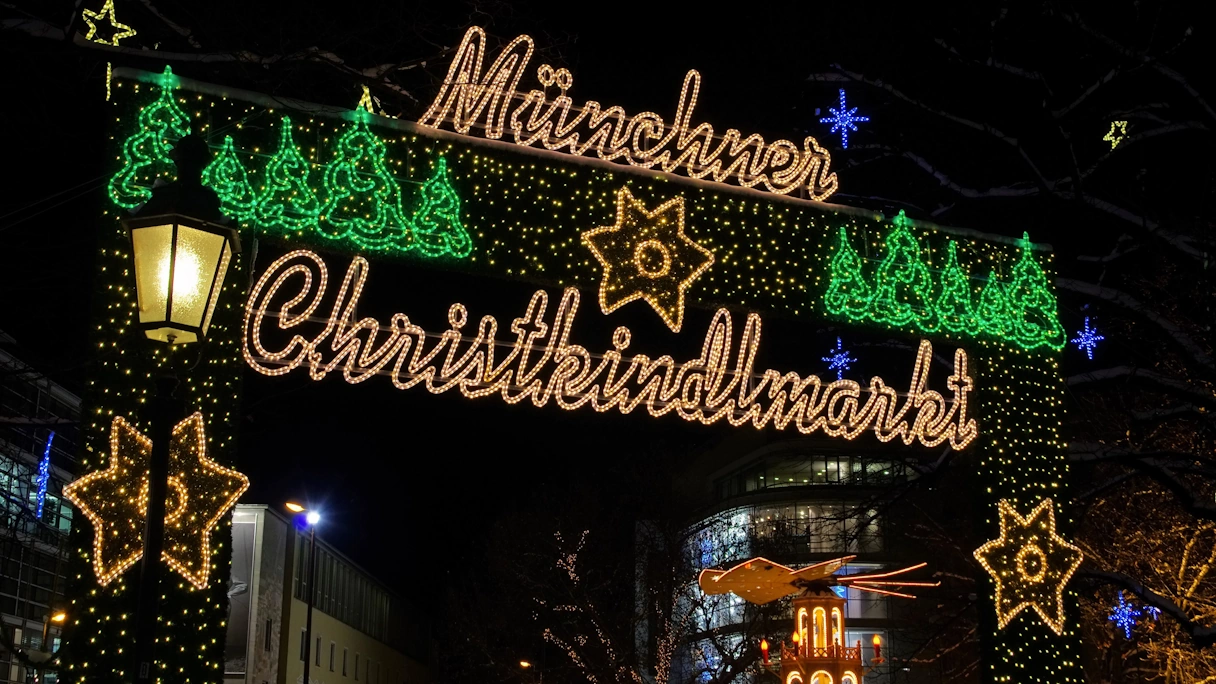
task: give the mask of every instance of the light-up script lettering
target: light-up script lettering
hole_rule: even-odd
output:
[[[643,168],[683,173],[694,178],[724,182],[731,178],[743,187],[760,187],[782,195],[804,186],[812,199],[824,200],[836,191],[838,183],[835,173],[829,173],[830,154],[808,135],[801,149],[789,139],[768,143],[757,133],[745,137],[733,128],[718,137],[709,123],[692,124],[702,76],[695,69],[687,73],[671,124],[652,111],[629,116],[619,105],[604,109],[599,102],[589,101],[577,108],[565,93],[574,80],[568,71],[541,64],[536,75],[543,89],[556,85],[561,93],[550,102],[544,89],[518,93],[519,83],[535,51],[532,37],[522,34],[507,45],[486,71],[486,35],[480,27],[471,27],[465,34],[436,97],[418,123],[437,129],[448,121],[455,131],[467,135],[475,127],[481,128],[486,139],[501,139],[508,127],[516,144],[542,147],[581,156],[593,151],[600,159],[617,160]]]
[[[615,409],[626,415],[641,406],[655,418],[670,413],[708,425],[723,420],[734,426],[789,428],[853,439],[871,429],[879,440],[963,448],[978,435],[976,421],[968,416],[968,399],[973,386],[964,349],[954,351],[954,372],[945,383],[954,395],[950,400],[927,386],[933,347],[921,340],[907,392],[901,395],[876,376],[865,390],[854,380],[823,381],[818,377],[769,369],[759,373],[753,368],[761,339],[761,318],[749,313],[740,338],[734,337],[731,314],[723,308],[712,317],[699,357],[679,364],[669,356],[624,355],[632,339],[628,327],[616,328],[610,350],[598,355],[568,340],[581,301],[578,289],[566,289],[552,315],[546,291],[534,292],[523,316],[514,319],[500,342],[496,318],[483,315],[474,331],[466,332],[469,315],[463,304],[451,304],[448,315],[449,330],[430,334],[399,312],[385,325],[371,317],[356,319],[355,313],[368,273],[368,262],[354,257],[325,317],[313,316],[326,298],[329,285],[327,266],[316,253],[299,249],[276,260],[258,280],[247,303],[242,343],[243,355],[251,368],[267,375],[280,375],[305,366],[315,381],[339,370],[350,384],[385,374],[399,390],[421,385],[436,395],[456,388],[469,399],[497,394],[510,405],[529,399],[538,408],[551,402],[570,411],[587,405],[599,412]],[[267,349],[262,335],[287,336],[291,338],[276,349]]]

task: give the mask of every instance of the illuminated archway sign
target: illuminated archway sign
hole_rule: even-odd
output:
[[[790,140],[767,142],[758,133],[744,136],[735,128],[715,137],[713,125],[692,123],[701,81],[701,74],[694,69],[687,72],[671,123],[651,111],[630,116],[619,106],[603,108],[599,102],[588,101],[578,108],[565,93],[574,81],[569,71],[542,64],[536,72],[541,88],[522,93],[517,90],[535,49],[532,37],[522,34],[508,44],[486,70],[486,36],[480,26],[468,28],[435,99],[417,123],[437,129],[447,123],[462,135],[479,128],[487,139],[502,139],[508,128],[513,143],[581,155],[592,153],[605,160],[619,161],[638,167],[686,174],[693,178],[735,183],[784,195],[803,187],[810,199],[825,200],[839,187],[836,174],[829,172],[830,154],[808,135],[800,148]],[[551,101],[545,91],[556,84],[561,93]]]
[[[492,316],[483,316],[473,332],[464,332],[470,320],[465,305],[452,303],[448,315],[449,330],[433,334],[416,325],[403,313],[395,313],[386,325],[371,317],[356,320],[355,314],[370,267],[363,257],[354,257],[332,301],[329,317],[314,317],[329,291],[328,267],[313,251],[296,250],[276,260],[258,279],[247,302],[242,339],[242,352],[249,366],[266,375],[281,375],[303,366],[318,381],[338,369],[350,384],[385,374],[399,390],[421,385],[436,395],[456,388],[469,399],[497,394],[510,405],[529,399],[538,408],[552,401],[567,410],[588,406],[600,412],[615,408],[625,415],[642,406],[654,418],[670,413],[708,425],[723,420],[734,426],[772,427],[853,439],[870,429],[883,443],[899,438],[906,444],[965,448],[978,434],[976,421],[969,416],[968,399],[974,385],[963,348],[954,350],[954,372],[946,380],[951,399],[927,388],[933,346],[922,339],[906,393],[899,394],[881,378],[873,377],[865,390],[854,380],[823,381],[818,377],[769,369],[759,372],[753,367],[761,339],[761,316],[749,313],[740,338],[735,339],[730,311],[720,309],[713,315],[699,357],[679,364],[669,356],[625,355],[633,335],[624,325],[614,330],[611,349],[597,355],[570,341],[570,330],[581,303],[578,289],[566,288],[555,311],[548,316],[548,294],[541,289],[533,294],[523,315],[509,324],[511,343],[498,340],[499,322]],[[279,349],[266,349],[262,332],[275,328],[291,332],[291,339]]]

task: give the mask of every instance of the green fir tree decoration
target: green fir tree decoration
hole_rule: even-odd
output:
[[[220,198],[221,210],[228,216],[242,223],[253,221],[255,217],[255,197],[244,167],[237,156],[233,147],[233,140],[231,136],[226,136],[222,147],[210,164],[203,169],[201,180],[202,184],[213,189]]]
[[[405,251],[415,248],[413,231],[405,219],[401,206],[401,191],[385,162],[386,150],[385,143],[366,126],[367,113],[356,109],[356,121],[347,127],[337,142],[334,159],[327,167],[323,178],[325,203],[319,215],[319,233],[331,239],[346,239],[363,249],[397,249]]]
[[[938,321],[943,328],[951,332],[973,335],[979,333],[979,322],[976,316],[972,300],[974,295],[968,273],[962,269],[958,262],[957,253],[957,246],[954,240],[949,240],[946,265],[941,274],[941,292],[936,301],[935,306]]]
[[[1013,324],[1011,304],[1003,283],[1000,282],[994,269],[989,274],[988,279],[981,293],[977,316],[981,331],[991,336],[1004,339],[1011,334]]]
[[[893,221],[895,228],[888,235],[886,241],[886,253],[875,274],[870,311],[871,320],[896,326],[915,326],[928,333],[936,328],[932,300],[933,283],[928,269],[921,259],[920,241],[909,230],[911,223],[902,209]]]
[[[262,173],[262,184],[256,200],[255,211],[258,221],[263,227],[295,232],[316,225],[320,207],[316,194],[309,184],[310,164],[301,154],[293,139],[291,119],[285,116],[281,120],[278,148]]]
[[[839,242],[830,262],[830,281],[824,300],[827,311],[833,314],[847,316],[855,321],[866,316],[870,308],[872,293],[862,271],[863,265],[862,260],[850,244],[846,229],[843,225],[839,230]]]
[[[421,200],[412,220],[415,233],[415,246],[424,255],[429,257],[450,256],[462,258],[471,253],[471,239],[460,221],[460,200],[450,181],[445,158],[441,156],[437,159],[435,171],[431,178],[421,186]]]
[[[141,109],[138,117],[139,129],[125,140],[122,147],[123,167],[109,180],[108,189],[111,199],[120,207],[132,209],[145,203],[151,196],[151,188],[158,178],[172,183],[176,176],[176,168],[169,154],[176,141],[190,132],[189,119],[177,104],[174,95],[174,78],[170,67],[166,67],[160,79],[160,96],[156,102]]]
[[[1021,242],[1021,258],[1014,267],[1008,287],[1012,316],[1010,333],[1016,342],[1029,350],[1044,345],[1060,350],[1065,344],[1065,332],[1058,320],[1056,299],[1041,267],[1033,257],[1028,233],[1024,233]]]

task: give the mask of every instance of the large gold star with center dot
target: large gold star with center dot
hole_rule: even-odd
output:
[[[1068,582],[1084,559],[1081,550],[1056,534],[1053,501],[1047,497],[1027,516],[1023,518],[1009,501],[999,501],[1000,537],[986,543],[974,552],[976,558],[993,579],[996,587],[996,606],[999,628],[1003,628],[1024,609],[1032,608],[1053,631],[1062,635],[1064,628],[1064,612],[1063,593]]]
[[[107,0],[102,8],[98,13],[88,9],[82,9],[82,18],[89,27],[85,39],[103,44],[114,46],[119,46],[119,41],[136,35],[136,31],[127,25],[117,22],[114,9],[113,0]],[[106,20],[112,28],[110,40],[106,40],[97,36],[97,26],[94,22],[102,19]]]
[[[694,280],[713,264],[713,254],[684,234],[684,204],[682,196],[671,199],[649,212],[642,202],[633,198],[628,188],[623,186],[617,193],[615,225],[595,228],[582,234],[582,239],[603,268],[599,292],[600,309],[607,314],[636,299],[643,299],[656,311],[673,332],[679,332],[682,325],[685,292]]]
[[[148,470],[152,443],[122,418],[116,416],[111,423],[109,467],[88,474],[63,487],[62,494],[78,508],[92,523],[95,529],[92,564],[99,583],[104,586],[140,559],[143,552],[144,510],[143,501],[146,496]]]
[[[164,532],[163,560],[199,589],[206,587],[211,567],[211,533],[248,487],[249,481],[245,475],[220,465],[207,457],[203,415],[197,412],[174,427],[170,449],[170,472]],[[176,507],[169,506],[176,501]]]
[[[162,560],[198,588],[206,588],[211,566],[210,533],[248,487],[248,479],[239,472],[220,466],[206,456],[204,422],[199,412],[175,425],[172,431],[166,498]],[[147,509],[148,479],[152,442],[121,417],[115,417],[111,424],[110,453],[107,468],[87,475],[63,487],[63,496],[80,509],[95,527],[92,564],[99,583],[104,586],[137,562],[143,556],[143,533]]]

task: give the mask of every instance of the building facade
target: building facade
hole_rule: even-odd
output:
[[[291,520],[265,505],[240,504],[233,513],[233,555],[224,675],[225,684],[303,684],[310,549],[309,535],[297,531]],[[426,634],[418,622],[407,617],[405,601],[318,537],[309,681],[318,684],[421,684],[429,681]]]
[[[61,618],[53,619],[65,609],[66,562],[73,509],[59,496],[63,486],[74,478],[80,399],[0,347],[0,683],[56,682],[53,658],[58,649]],[[14,341],[0,331],[0,345]]]
[[[888,517],[900,515],[898,506],[889,506],[890,493],[916,480],[917,471],[899,456],[816,439],[776,439],[749,435],[749,439],[729,440],[697,458],[675,483],[682,497],[698,505],[685,539],[691,630],[678,670],[679,681],[759,681],[757,671],[741,673],[755,658],[762,640],[770,643],[774,673],[782,652],[789,654],[809,646],[797,643],[791,631],[797,600],[783,600],[763,607],[750,604],[734,594],[706,596],[697,591],[694,580],[701,569],[724,569],[758,556],[795,568],[843,556],[855,556],[839,574],[871,572],[934,559],[923,557],[893,536]],[[855,656],[864,667],[848,667],[856,680],[863,672],[866,684],[900,681],[934,681],[911,671],[908,661],[919,645],[920,633],[914,629],[916,604],[837,586],[831,599],[840,600],[844,627],[836,638],[844,648],[864,645]],[[820,684],[841,683],[840,677],[820,677]],[[884,646],[877,661],[872,643]]]

